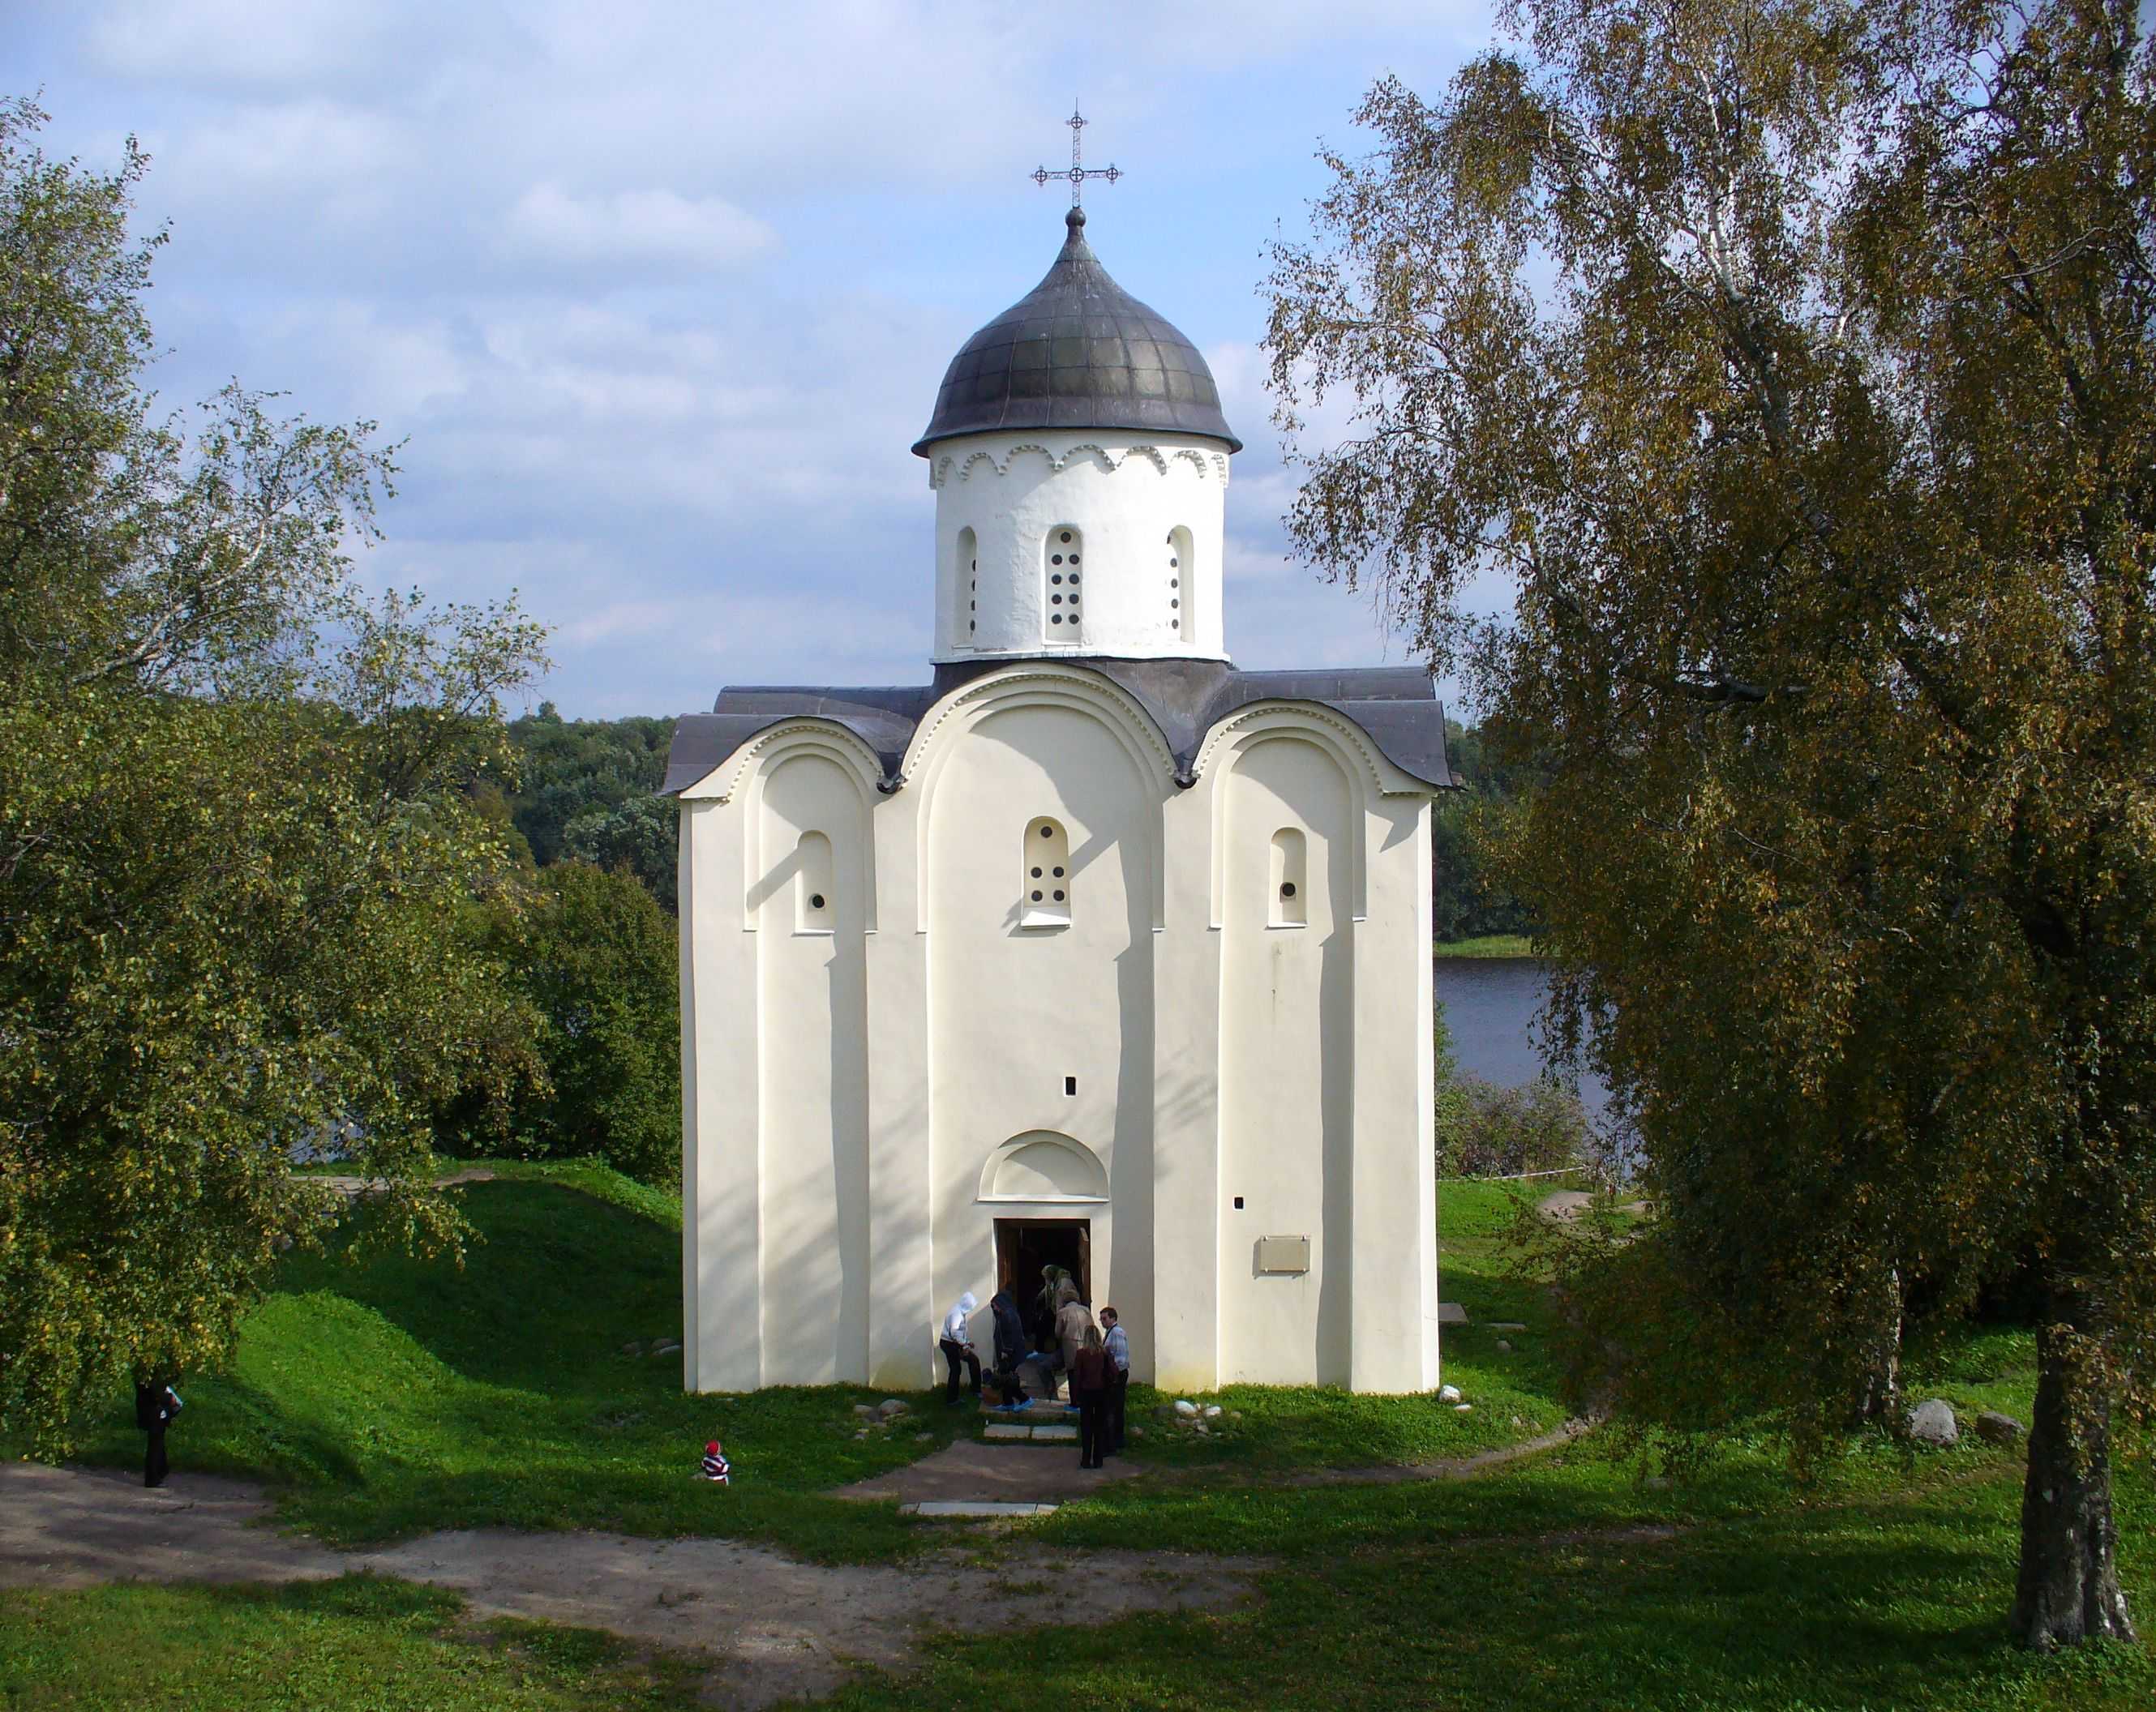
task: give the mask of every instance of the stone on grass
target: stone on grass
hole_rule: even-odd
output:
[[[650,1352],[654,1358],[680,1352],[682,1346],[678,1340],[663,1339],[654,1343]]]
[[[1462,1402],[1455,1406],[1455,1412],[1463,1413],[1471,1412],[1472,1405]]]
[[[1195,1418],[1199,1412],[1197,1406],[1188,1400],[1177,1400],[1173,1407],[1177,1416],[1187,1419]]]
[[[1525,1332],[1530,1328],[1523,1322],[1486,1322],[1486,1329],[1501,1333]]]
[[[1995,1411],[1985,1411],[1976,1416],[1974,1429],[1979,1438],[1990,1443],[2010,1447],[2018,1443],[2025,1430],[2021,1422],[2011,1417]]]
[[[1917,1405],[1909,1416],[1909,1436],[1920,1443],[1943,1448],[1957,1443],[1959,1435],[1959,1426],[1951,1405],[1943,1399],[1933,1398]]]
[[[1204,1418],[1209,1422],[1217,1420],[1222,1417],[1224,1411],[1219,1404],[1208,1404],[1203,1410]]]
[[[1194,1424],[1193,1430],[1195,1434],[1201,1436],[1209,1436],[1209,1429],[1202,1421]]]
[[[886,1420],[906,1412],[909,1406],[901,1400],[891,1398],[885,1400],[877,1406],[877,1412]]]
[[[1469,1323],[1469,1315],[1464,1305],[1457,1303],[1440,1302],[1437,1318],[1440,1326],[1455,1325],[1464,1325]]]
[[[633,1340],[621,1346],[621,1353],[633,1356],[638,1356],[643,1355],[644,1346],[641,1340]]]
[[[1228,1412],[1227,1418],[1232,1422],[1240,1423],[1245,1419],[1243,1412],[1237,1410],[1232,1410]]]
[[[853,1407],[853,1413],[857,1417],[866,1418],[875,1417],[875,1411],[873,1406],[864,1403],[856,1403]]]
[[[1498,1353],[1509,1354],[1513,1352],[1513,1346],[1509,1340],[1501,1338],[1495,1341],[1495,1349]]]
[[[1462,1400],[1462,1395],[1458,1387],[1448,1383],[1441,1387],[1438,1393],[1439,1402],[1445,1404],[1459,1404]]]

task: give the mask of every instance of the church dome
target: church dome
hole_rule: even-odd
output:
[[[1102,429],[1204,435],[1242,449],[1222,415],[1217,387],[1201,354],[1174,326],[1116,284],[1085,241],[1083,209],[1074,208],[1066,217],[1068,235],[1060,253],[1039,286],[969,338],[947,370],[930,423],[911,450],[923,456],[935,442],[971,433],[1024,429]]]

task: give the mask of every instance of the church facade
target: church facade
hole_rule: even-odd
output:
[[[1420,1391],[1438,1382],[1430,944],[1430,802],[1447,784],[1441,710],[1419,670],[1240,672],[1227,659],[1221,564],[1233,436],[1202,356],[1173,327],[1108,278],[1072,209],[1065,246],[1039,288],[975,335],[952,361],[921,440],[937,510],[932,679],[904,689],[731,688],[676,730],[665,788],[679,797],[684,1107],[684,1377],[693,1392],[847,1381],[913,1389],[932,1381],[937,1319],[962,1291],[1031,1294],[1046,1263],[1069,1266],[1091,1303],[1119,1309],[1139,1379],[1188,1390],[1240,1381]]]

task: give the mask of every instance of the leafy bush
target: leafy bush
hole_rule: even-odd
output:
[[[1468,1073],[1442,1082],[1437,1096],[1436,1126],[1439,1172],[1445,1176],[1496,1176],[1580,1167],[1588,1163],[1593,1135],[1585,1110],[1575,1091],[1547,1077],[1520,1087],[1502,1086]]]

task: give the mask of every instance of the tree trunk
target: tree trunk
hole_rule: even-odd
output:
[[[2133,1639],[2133,1630],[2118,1576],[2108,1445],[2109,1395],[2070,1333],[2047,1325],[2038,1332],[2039,1377],[2028,1454],[2017,1592],[2010,1623],[2013,1638],[2024,1646],[2046,1652],[2097,1638]]]

